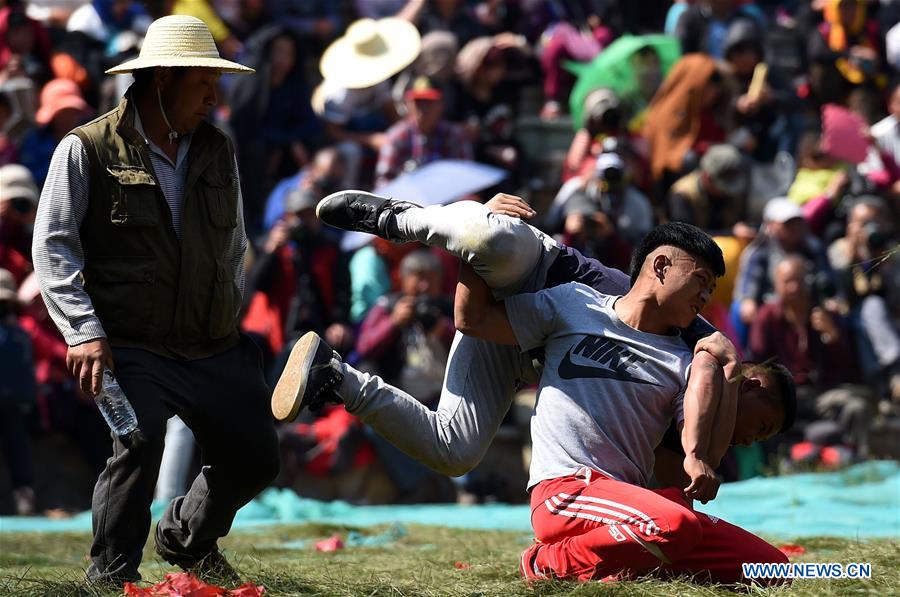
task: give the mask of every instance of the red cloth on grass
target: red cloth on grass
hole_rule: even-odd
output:
[[[190,573],[166,573],[164,581],[147,588],[139,587],[132,583],[126,583],[124,587],[124,595],[131,597],[259,597],[265,594],[265,588],[248,582],[234,589],[227,589],[203,582]]]

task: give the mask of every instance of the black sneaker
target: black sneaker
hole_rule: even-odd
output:
[[[308,332],[296,342],[290,354],[285,367],[273,392],[271,405],[273,414],[278,421],[291,421],[295,419],[302,408],[307,407],[315,411],[327,403],[341,403],[342,401],[337,390],[343,380],[343,374],[340,369],[341,357],[319,336],[314,332]]]
[[[412,207],[421,207],[414,203],[386,198],[368,192],[356,190],[346,190],[333,193],[322,199],[317,205],[316,214],[321,221],[331,226],[345,230],[362,232],[376,235],[387,240],[402,241],[397,235],[394,217]]]
[[[202,581],[227,588],[236,586],[242,583],[240,576],[221,552],[217,549],[213,549],[209,554],[192,565],[182,566],[185,571],[193,574]]]
[[[101,572],[92,562],[85,572],[85,580],[91,587],[99,592],[110,592],[121,593],[124,585],[127,583],[139,583],[142,578],[136,568],[125,567],[113,573]]]
[[[175,555],[162,547],[157,533],[155,540],[155,551],[161,558],[171,564],[178,566],[184,571],[192,574],[202,581],[222,586],[233,587],[241,584],[241,577],[216,546],[205,556],[199,559],[195,559],[180,555]]]

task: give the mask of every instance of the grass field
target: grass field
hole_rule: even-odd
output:
[[[361,529],[316,525],[305,525],[236,532],[222,541],[220,545],[245,580],[264,585],[269,595],[406,596],[618,595],[622,596],[663,595],[723,596],[736,594],[726,588],[692,585],[688,580],[667,582],[650,579],[619,583],[576,583],[548,582],[530,588],[517,576],[517,558],[530,539],[521,533],[473,531],[411,525],[405,535],[380,546],[355,545],[332,553],[315,552],[314,542],[337,533],[346,538],[349,531],[356,530],[358,543],[366,543],[366,537],[385,537],[386,527]],[[0,595],[113,595],[88,586],[82,580],[89,535],[81,533],[25,534],[0,533]],[[900,541],[858,541],[829,538],[799,540],[808,552],[791,561],[831,562],[871,562],[873,575],[872,580],[801,580],[791,587],[771,590],[750,589],[750,595],[895,595],[900,593]],[[163,562],[148,547],[141,570],[146,581],[157,582],[174,569]]]

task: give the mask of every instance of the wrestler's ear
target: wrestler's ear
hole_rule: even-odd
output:
[[[667,255],[661,253],[654,256],[652,263],[653,275],[659,280],[661,284],[665,284],[665,276],[667,269],[671,266],[672,262]]]
[[[760,387],[762,386],[762,382],[758,378],[750,377],[746,377],[741,384],[741,393],[745,393]]]

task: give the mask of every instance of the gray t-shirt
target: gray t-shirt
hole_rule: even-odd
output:
[[[615,479],[645,487],[654,466],[654,453],[672,419],[683,420],[682,406],[692,354],[679,336],[664,336],[639,331],[622,322],[612,308],[618,297],[601,294],[581,283],[570,283],[530,294],[520,294],[506,299],[506,311],[520,347],[524,352],[545,345],[545,361],[531,423],[533,447],[528,489],[544,480],[570,475],[587,466]]]

